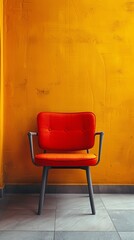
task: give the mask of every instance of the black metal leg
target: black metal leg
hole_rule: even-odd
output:
[[[48,170],[49,168],[48,167],[44,167],[43,169],[42,178],[41,188],[39,201],[38,210],[38,215],[40,215],[42,210],[44,201],[45,193],[46,184],[47,180]]]
[[[93,216],[94,214],[95,216],[95,208],[94,201],[93,190],[91,176],[90,172],[90,168],[88,167],[86,167],[86,173],[88,186],[89,196],[91,207]]]

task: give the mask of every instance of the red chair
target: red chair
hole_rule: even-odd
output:
[[[37,117],[38,132],[28,132],[30,147],[31,156],[32,160],[35,165],[43,167],[42,181],[41,188],[38,210],[38,214],[40,215],[43,207],[48,170],[52,168],[75,168],[85,170],[87,179],[89,195],[90,202],[93,216],[95,213],[95,209],[92,184],[90,171],[89,167],[94,166],[98,164],[100,160],[102,146],[102,142],[104,133],[100,132],[95,133],[96,118],[94,114],[90,112],[70,113],[62,113],[44,112],[40,112]],[[98,156],[88,152],[93,147],[95,142],[95,136],[99,134],[99,141]],[[43,152],[35,155],[33,145],[33,136],[38,136],[38,143]],[[86,150],[85,151],[78,152],[78,150]]]

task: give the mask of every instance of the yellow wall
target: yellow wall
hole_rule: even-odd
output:
[[[0,1],[0,188],[2,188],[4,183],[3,182],[3,4],[1,0]]]
[[[22,0],[6,0],[4,7],[6,22],[4,27],[5,47],[6,45],[4,54],[5,60],[4,64],[5,68],[4,91],[5,100],[4,143],[4,159],[5,183],[25,183],[40,182],[41,169],[32,165],[30,158],[27,134],[28,130],[36,130],[36,116],[39,111],[61,111],[65,112],[80,111],[94,111],[97,117],[97,130],[103,130],[105,135],[102,160],[99,166],[92,168],[93,182],[97,184],[134,184],[134,142],[133,138],[134,128],[134,36],[134,3],[130,1],[118,0],[101,0],[97,1],[93,0],[34,0],[30,1]],[[49,176],[49,183],[85,183],[85,177],[83,172],[79,171],[78,175],[73,171],[70,170],[69,175],[65,171],[59,172],[52,170]]]

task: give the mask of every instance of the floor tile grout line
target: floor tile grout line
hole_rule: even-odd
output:
[[[104,208],[108,214],[108,211],[104,203],[100,193],[100,200],[101,200],[103,206],[104,206]],[[109,215],[109,214],[108,215]],[[110,217],[110,216],[109,216]],[[111,218],[110,219],[111,219]]]
[[[54,233],[56,230],[56,210],[55,208],[55,212],[54,223]]]
[[[56,201],[55,212],[54,225],[54,238],[55,240],[55,236],[56,226],[56,217],[57,205],[57,194],[55,198]]]
[[[55,240],[55,235],[56,231],[54,231],[53,240]]]
[[[120,239],[121,239],[121,238],[115,225],[114,222],[111,217],[109,213],[107,208],[106,207],[102,198],[101,194],[100,193],[100,198],[105,209],[108,215],[111,220],[116,231]]]
[[[17,229],[14,230],[10,229],[12,230],[7,229],[3,230],[0,230],[0,232],[45,232],[47,233],[51,232],[55,232],[51,230],[44,230],[46,231],[40,230],[17,230],[19,229],[15,230]]]
[[[118,231],[114,223],[114,221],[112,219],[109,213],[108,209],[107,212],[113,224],[113,225],[115,227],[115,230],[116,230],[117,234],[120,235],[118,234]],[[120,237],[120,236],[119,237]],[[121,238],[120,239],[121,239]]]
[[[99,232],[104,233],[104,232],[109,233],[116,233],[116,231],[101,231],[103,230],[99,231],[88,231],[82,230],[84,231],[77,231],[79,230],[75,231],[69,231],[65,230],[61,231],[62,230],[58,231],[60,230],[54,232],[57,232],[55,233],[60,232],[75,232],[82,233],[80,232],[93,233],[97,233],[95,232],[101,233]]]
[[[128,209],[124,208],[108,208],[105,204],[103,200],[102,195],[119,195],[117,196],[122,195],[131,195],[132,197],[132,194],[114,194],[116,193],[112,194],[109,194],[105,193],[107,194],[100,193],[101,201],[102,199],[103,204],[105,207],[107,211],[134,211],[134,208],[133,207]]]
[[[117,233],[119,237],[120,240],[122,240],[122,239],[118,231],[117,232]]]

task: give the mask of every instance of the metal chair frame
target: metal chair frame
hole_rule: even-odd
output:
[[[92,212],[92,213],[94,216],[96,212],[95,209],[94,199],[93,192],[92,180],[91,178],[90,167],[87,166],[83,167],[61,167],[56,167],[47,166],[43,167],[42,177],[41,188],[38,207],[38,213],[36,214],[40,215],[42,211],[43,205],[44,203],[45,193],[47,182],[48,173],[49,169],[81,169],[86,171],[86,175],[88,187],[89,198]],[[30,151],[33,164],[34,164],[37,166],[38,166],[35,162],[35,157],[33,143],[33,136],[38,136],[38,133],[36,132],[28,132],[28,135],[30,147]],[[99,144],[98,153],[98,157],[96,165],[100,162],[101,153],[102,149],[102,145],[104,133],[102,132],[96,132],[94,136],[99,135]],[[87,154],[89,152],[88,148],[87,150]],[[45,153],[45,150],[44,151]]]

